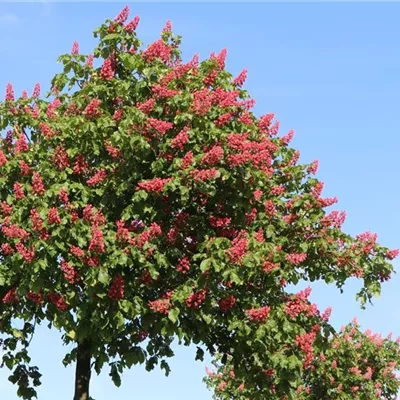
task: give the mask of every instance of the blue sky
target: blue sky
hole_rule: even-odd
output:
[[[183,35],[183,55],[188,60],[196,51],[203,59],[213,52],[228,47],[227,69],[236,75],[244,66],[250,71],[246,87],[257,101],[256,113],[274,112],[281,122],[282,134],[292,127],[297,133],[292,145],[300,150],[302,161],[320,160],[319,178],[325,182],[325,196],[339,196],[338,209],[347,210],[348,219],[343,228],[352,235],[369,230],[377,233],[381,243],[391,248],[400,247],[399,157],[400,153],[400,55],[398,48],[400,29],[398,22],[400,3],[188,3],[130,3],[132,13],[142,16],[138,34],[145,43],[155,40],[167,19],[172,20],[175,32]],[[115,16],[124,3],[0,3],[0,92],[12,80],[18,93],[27,87],[30,91],[38,80],[47,89],[51,77],[61,69],[55,61],[61,53],[69,52],[73,41],[80,41],[82,52],[89,52],[95,43],[91,33],[104,19]],[[206,400],[212,397],[202,383],[205,365],[194,360],[194,349],[177,348],[170,378],[166,378],[157,370],[149,374],[139,367],[126,372],[120,389],[114,388],[106,373],[93,379],[92,396],[99,400],[111,398],[126,400],[145,398],[151,400]],[[362,327],[400,336],[400,308],[396,307],[400,299],[400,274],[384,286],[382,296],[363,313],[353,298],[358,284],[352,281],[341,296],[336,289],[320,284],[314,285],[312,299],[323,308],[333,305],[332,323],[338,328],[357,315]],[[39,399],[71,400],[74,370],[62,367],[61,360],[66,349],[62,347],[59,336],[42,327],[32,342],[32,357],[43,373],[43,384],[39,391]],[[2,400],[17,400],[13,386],[7,382],[5,371],[0,371],[0,396]]]

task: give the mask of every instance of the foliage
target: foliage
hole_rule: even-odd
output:
[[[315,349],[322,349],[333,332],[325,316],[307,301],[308,291],[292,295],[284,288],[301,280],[324,280],[341,288],[349,277],[359,277],[365,282],[358,296],[363,305],[380,292],[381,283],[389,278],[393,268],[388,261],[397,253],[377,244],[376,237],[368,232],[353,238],[340,229],[345,213],[325,210],[337,200],[321,197],[323,183],[314,178],[318,163],[298,164],[299,152],[288,146],[294,132],[278,136],[279,124],[270,113],[257,118],[251,111],[254,102],[242,87],[247,71],[234,78],[225,69],[226,49],[199,63],[197,55],[184,64],[179,48],[181,37],[174,35],[168,22],[159,39],[144,49],[135,33],[138,17],[126,24],[127,8],[114,20],[108,20],[94,32],[99,42],[92,55],[82,55],[76,42],[71,53],[59,57],[64,69],[52,79],[52,91],[43,100],[36,85],[33,95],[15,99],[12,85],[8,84],[5,101],[0,104],[0,125],[5,134],[0,143],[1,262],[0,267],[0,329],[3,335],[3,362],[12,372],[11,380],[19,385],[19,396],[32,399],[41,374],[29,365],[28,346],[36,324],[44,322],[62,332],[64,344],[90,342],[96,373],[108,364],[114,384],[121,384],[120,372],[138,363],[151,370],[158,364],[168,373],[167,358],[174,355],[170,345],[176,336],[182,344],[199,344],[198,359],[205,349],[235,366],[235,374],[246,381],[246,388],[269,388],[271,379],[265,377],[265,370],[274,369],[274,393],[294,398],[298,386],[311,387],[310,398],[319,390],[331,391],[331,383],[318,378],[325,363],[313,370]],[[362,348],[385,361],[386,353],[365,343]],[[397,383],[389,382],[381,391],[394,394]],[[65,355],[65,365],[75,361],[76,349]],[[324,355],[329,362],[336,353],[331,346]],[[347,388],[347,378],[331,375]],[[386,354],[392,354],[397,347],[391,341]]]

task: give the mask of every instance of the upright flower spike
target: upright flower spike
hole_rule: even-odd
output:
[[[117,16],[116,15],[115,22],[118,22],[116,23],[121,24],[125,23],[129,16],[130,10],[128,6],[125,6]]]
[[[130,22],[125,25],[125,29],[127,32],[132,34],[136,29],[140,21],[140,17],[139,16],[135,16]]]
[[[71,52],[72,55],[79,55],[79,44],[76,40],[75,42],[74,40]]]
[[[38,98],[40,95],[41,90],[40,83],[36,83],[34,87],[33,93],[32,96],[34,98]]]
[[[11,83],[8,83],[6,87],[6,90],[5,101],[11,101],[9,102],[15,101],[14,91],[13,87]]]

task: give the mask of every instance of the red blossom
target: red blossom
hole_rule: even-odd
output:
[[[148,304],[149,308],[153,311],[158,313],[165,314],[165,315],[168,314],[171,307],[171,304],[169,299],[157,299],[159,300],[149,301]]]
[[[124,298],[125,293],[124,286],[124,281],[122,276],[121,275],[117,275],[113,280],[111,284],[111,286],[108,292],[108,297],[111,299],[116,301],[121,299]]]
[[[15,144],[14,152],[17,154],[27,152],[29,151],[29,146],[26,139],[25,135],[22,133],[21,133],[18,138]]]
[[[143,52],[143,57],[147,62],[151,62],[152,61],[156,58],[160,58],[163,62],[167,62],[171,57],[172,51],[171,47],[169,46],[160,39],[160,40],[157,41],[149,45],[147,49]]]
[[[14,193],[17,200],[21,200],[25,198],[25,194],[21,184],[19,182],[15,182],[17,183],[14,183],[13,188]]]
[[[95,253],[100,254],[104,253],[106,251],[105,246],[103,234],[101,230],[96,226],[93,226],[91,230],[91,238],[88,250]]]
[[[11,288],[13,289],[8,290],[2,298],[2,303],[5,304],[14,304],[18,302],[19,300],[18,296],[16,294],[16,288]]]
[[[40,124],[40,130],[45,138],[48,139],[50,139],[56,135],[56,131],[48,125],[42,122]]]
[[[13,87],[11,83],[8,83],[6,87],[6,90],[5,101],[11,101],[9,102],[15,101],[15,98],[14,91]]]
[[[185,257],[182,257],[178,262],[178,264],[176,268],[177,272],[184,274],[186,274],[190,269],[190,262],[189,258]]]
[[[57,169],[63,170],[68,167],[70,166],[70,161],[66,152],[61,145],[58,145],[55,150],[53,157],[53,160],[54,164],[59,168]]]
[[[71,52],[72,55],[79,55],[79,44],[76,40],[75,42],[74,40]]]
[[[146,114],[148,114],[153,110],[155,103],[155,99],[151,98],[143,103],[137,103],[136,106],[139,110]]]
[[[205,289],[200,289],[202,290],[192,293],[186,300],[186,306],[189,308],[193,307],[194,308],[199,308],[204,301],[206,300],[207,290]]]
[[[236,298],[233,296],[229,296],[225,298],[224,298],[219,301],[219,307],[220,311],[225,313],[226,312],[230,310],[234,306],[236,302]]]
[[[0,166],[4,166],[7,162],[8,161],[5,155],[1,149],[0,152]]]
[[[135,16],[130,22],[125,25],[125,30],[129,33],[133,33],[136,29],[140,21],[140,17],[139,16]]]
[[[180,150],[182,150],[187,142],[188,142],[189,138],[188,132],[189,128],[187,127],[186,127],[180,131],[171,142],[171,146],[172,148],[176,148]]]
[[[15,245],[17,251],[22,257],[26,262],[31,263],[33,260],[35,256],[35,253],[33,249],[30,249],[20,242]]]
[[[41,196],[44,195],[45,191],[45,190],[42,179],[39,173],[38,172],[34,172],[32,178],[32,189],[34,193]]]
[[[129,15],[130,10],[128,6],[125,6],[119,14],[115,17],[114,21],[118,23],[118,24],[122,24],[125,23]]]
[[[86,183],[90,186],[96,186],[105,180],[107,176],[107,171],[103,169],[98,170],[93,176],[86,181]]]
[[[246,314],[248,315],[250,321],[253,322],[263,322],[268,318],[270,311],[270,307],[268,306],[264,306],[264,307],[249,309],[251,310],[246,310]]]
[[[48,213],[48,224],[52,225],[53,224],[59,224],[61,223],[61,219],[59,215],[58,209],[55,207],[51,207]]]
[[[84,114],[88,117],[86,118],[93,119],[99,117],[101,114],[101,112],[99,108],[101,103],[99,99],[97,98],[93,98],[90,102],[85,109]]]
[[[64,312],[68,310],[69,309],[69,305],[67,304],[65,299],[61,294],[52,292],[54,293],[49,293],[48,296],[47,295],[49,301],[56,306],[58,310]]]
[[[247,69],[243,69],[237,77],[233,79],[233,84],[239,86],[239,87],[243,86],[243,85],[247,78]]]
[[[78,274],[76,270],[67,262],[63,260],[61,263],[61,269],[63,273],[64,277],[69,283],[74,284],[78,279]]]
[[[113,79],[115,74],[114,68],[113,67],[113,63],[112,59],[108,58],[104,61],[104,62],[101,69],[100,75],[101,79],[106,80],[108,81]]]
[[[166,179],[158,178],[154,178],[154,179],[146,181],[139,182],[137,185],[137,189],[142,189],[149,193],[157,193],[162,192],[166,184],[170,182],[172,178],[164,178]]]

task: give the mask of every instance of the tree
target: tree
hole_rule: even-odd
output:
[[[135,32],[138,16],[126,24],[129,11],[127,7],[113,20],[108,20],[94,32],[100,41],[92,55],[82,55],[76,42],[71,53],[60,57],[64,70],[52,79],[52,91],[43,99],[37,84],[32,95],[16,99],[11,83],[7,87],[5,101],[0,104],[1,129],[7,131],[0,144],[1,265],[0,282],[3,364],[11,370],[10,380],[18,385],[18,395],[27,400],[35,396],[41,378],[38,369],[30,365],[28,350],[36,325],[45,322],[62,333],[63,342],[77,345],[63,360],[65,365],[76,362],[75,400],[89,400],[89,385],[92,368],[98,373],[108,364],[110,375],[116,385],[121,383],[120,373],[135,364],[144,364],[149,371],[158,364],[169,374],[167,358],[174,355],[170,345],[175,337],[185,345],[198,344],[197,358],[202,359],[205,350],[216,356],[220,368],[245,384],[239,394],[230,394],[218,384],[216,396],[239,398],[355,398],[354,379],[350,385],[344,369],[334,379],[343,389],[339,395],[335,385],[321,378],[325,364],[317,366],[323,352],[327,364],[338,357],[352,367],[357,357],[340,349],[360,343],[372,372],[367,398],[393,398],[399,384],[390,375],[398,356],[398,345],[387,338],[382,346],[372,346],[353,324],[351,334],[337,335],[328,322],[329,310],[322,313],[308,301],[309,290],[291,295],[285,287],[303,280],[323,280],[342,288],[348,278],[357,276],[365,282],[358,296],[363,305],[380,291],[381,282],[388,280],[394,267],[388,262],[398,254],[376,243],[376,236],[368,232],[353,238],[340,230],[346,214],[326,209],[338,199],[321,197],[323,184],[314,177],[319,163],[298,164],[299,152],[288,146],[294,132],[278,137],[279,124],[272,113],[257,117],[250,111],[255,102],[242,87],[246,77],[245,69],[236,79],[225,70],[226,49],[199,63],[198,56],[183,64],[179,47],[181,38],[173,34],[168,21],[159,40],[142,49]],[[391,365],[376,367],[377,361]]]

